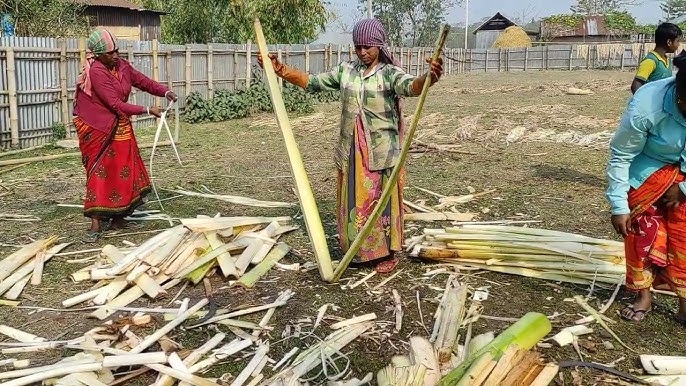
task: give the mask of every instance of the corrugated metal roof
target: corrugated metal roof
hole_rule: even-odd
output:
[[[542,24],[542,31],[544,35],[551,38],[560,37],[570,37],[593,36],[608,36],[613,34],[607,29],[604,16],[591,16],[582,20],[577,26],[572,28],[555,24],[545,21]]]
[[[142,7],[134,3],[130,2],[126,0],[72,0],[72,1],[86,5],[91,6],[102,6],[118,8],[124,8],[134,10],[143,10]]]

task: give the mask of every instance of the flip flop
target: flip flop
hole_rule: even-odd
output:
[[[393,272],[398,265],[400,261],[400,259],[396,257],[393,258],[388,260],[386,260],[381,262],[377,264],[375,269],[377,273],[385,274]]]
[[[634,310],[633,305],[629,305],[622,309],[619,313],[620,317],[625,320],[630,322],[639,323],[645,320],[646,316],[652,311],[652,309],[644,310]]]
[[[89,231],[88,231],[82,240],[83,242],[87,244],[91,244],[96,243],[100,239],[102,235],[102,231],[97,232]]]

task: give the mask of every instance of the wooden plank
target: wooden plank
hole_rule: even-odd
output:
[[[17,149],[20,145],[20,137],[18,115],[18,108],[16,74],[15,52],[13,47],[6,47],[6,54],[7,76],[7,81],[9,97],[9,111],[11,140],[11,146]]]
[[[87,38],[83,37],[79,39],[78,44],[78,48],[80,60],[81,67],[85,64],[86,58],[86,39]]]
[[[238,89],[238,81],[239,77],[238,66],[239,61],[238,60],[238,50],[234,48],[233,55],[233,78],[234,82],[233,83],[234,89]]]
[[[304,71],[307,73],[311,72],[310,71],[310,52],[309,45],[305,45],[305,67]]]
[[[524,71],[527,71],[528,69],[529,50],[529,48],[528,47],[526,48],[525,49],[524,67]]]
[[[211,44],[208,44],[207,53],[207,71],[208,93],[208,98],[212,99],[214,96],[214,79],[213,70],[214,66],[213,61],[213,48]]]
[[[487,48],[485,54],[485,59],[484,72],[488,72],[489,60],[489,51]]]
[[[153,81],[159,82],[160,78],[159,73],[159,43],[157,39],[153,39],[152,44],[152,54],[153,76]],[[160,105],[160,98],[155,96],[154,101],[155,105],[158,106]]]
[[[126,42],[125,43],[123,49],[127,51],[127,61],[128,61],[133,64],[134,62],[135,56],[133,48],[134,47]],[[136,103],[137,105],[137,89],[133,87],[131,97],[131,103],[135,105]]]
[[[59,45],[60,47],[60,63],[59,67],[61,102],[62,123],[67,127],[67,138],[72,138],[72,132],[69,128],[70,122],[70,116],[68,98],[67,69],[66,39],[60,39]]]
[[[252,50],[252,43],[250,40],[247,42],[246,49],[246,88],[249,88],[251,84],[252,68],[251,70]]]
[[[167,87],[168,89],[173,91],[174,85],[173,77],[172,72],[172,62],[173,54],[171,50],[166,51],[166,59],[165,63],[167,76]]]
[[[187,96],[192,92],[192,53],[190,45],[186,45],[185,56],[185,90]]]
[[[568,69],[570,72],[573,68],[573,55],[574,49],[573,51],[574,46],[570,46],[569,49],[569,54],[568,58],[569,62],[568,65]]]
[[[279,62],[283,62],[283,51],[280,47],[277,51],[277,58]],[[278,79],[279,86],[282,88],[283,88],[283,80],[280,76]]]

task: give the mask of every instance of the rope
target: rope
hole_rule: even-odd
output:
[[[153,143],[153,146],[151,151],[149,171],[150,179],[152,188],[158,203],[161,209],[164,210],[162,203],[154,182],[153,175],[153,162],[155,153],[163,127],[164,127],[171,142],[172,147],[179,165],[182,165],[181,159],[172,134],[167,121],[167,115],[175,103],[170,101],[166,109],[161,113]],[[176,115],[174,119],[178,119],[178,115]]]

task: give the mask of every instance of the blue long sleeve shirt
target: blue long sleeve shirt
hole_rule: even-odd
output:
[[[675,78],[672,77],[647,84],[639,89],[630,102],[622,117],[620,125],[610,144],[611,154],[607,167],[608,187],[606,194],[613,215],[630,214],[628,199],[628,192],[631,187],[638,188],[656,171],[668,164],[679,164],[682,172],[686,172],[686,121],[677,104],[675,86]],[[678,187],[686,194],[686,182],[681,182]]]

